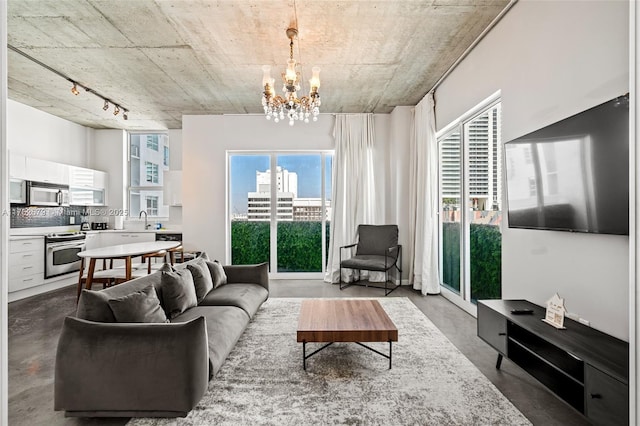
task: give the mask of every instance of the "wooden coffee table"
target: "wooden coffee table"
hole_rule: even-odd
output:
[[[297,341],[303,343],[303,369],[306,369],[306,360],[335,342],[351,342],[356,343],[388,359],[389,359],[389,370],[392,365],[392,341],[398,341],[398,330],[377,300],[354,299],[344,300],[322,299],[310,299],[302,302],[297,332]],[[389,342],[389,355],[385,354],[363,344],[362,342]],[[318,342],[326,344],[308,355],[306,353],[306,344],[311,342]]]

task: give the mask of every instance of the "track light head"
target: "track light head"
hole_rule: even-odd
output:
[[[103,110],[106,111],[109,109],[109,102],[105,99],[103,107]]]
[[[78,88],[77,90],[77,85],[74,81],[73,86],[71,89],[72,94],[76,95],[76,97],[79,93]]]
[[[125,110],[123,112],[123,118],[124,120],[128,120],[128,112],[129,111]]]
[[[118,105],[115,105],[113,113],[114,116],[116,116],[120,113],[120,109]]]

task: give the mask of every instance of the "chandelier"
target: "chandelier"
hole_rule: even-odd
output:
[[[282,74],[284,96],[274,94],[274,79],[270,75],[271,66],[267,65],[262,66],[263,74],[262,86],[264,90],[262,100],[264,111],[267,119],[277,122],[289,118],[289,125],[293,126],[296,120],[308,123],[310,115],[313,121],[317,121],[321,103],[318,91],[320,84],[319,74],[320,67],[312,67],[313,75],[309,81],[310,87],[309,95],[298,98],[296,93],[301,89],[300,80],[300,73],[296,71],[296,62],[293,56],[294,37],[298,34],[297,28],[288,28],[285,33],[290,40],[290,56],[286,70]]]

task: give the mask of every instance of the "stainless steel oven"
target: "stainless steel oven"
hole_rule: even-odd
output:
[[[65,233],[63,234],[50,234],[45,237],[45,279],[64,274],[80,270],[81,259],[76,254],[84,250],[85,244],[85,233]]]

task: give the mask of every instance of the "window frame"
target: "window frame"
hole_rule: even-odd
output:
[[[461,229],[460,250],[461,254],[460,277],[460,290],[459,294],[440,283],[442,295],[464,310],[473,315],[477,316],[477,305],[472,303],[471,298],[470,266],[469,249],[471,219],[468,210],[473,207],[470,202],[469,182],[471,178],[469,166],[470,146],[467,125],[486,112],[491,110],[498,105],[502,106],[501,90],[498,90],[440,130],[436,132],[436,143],[440,153],[440,142],[453,133],[458,132],[460,140],[460,165],[461,169],[460,178],[460,206],[461,214],[460,223]],[[438,219],[438,236],[439,268],[442,268],[442,245],[443,241],[442,228],[442,221],[439,214]],[[438,156],[438,212],[440,212],[441,188],[442,182],[440,158]],[[504,185],[500,185],[500,194],[503,210],[505,201]],[[504,164],[498,178],[504,182]],[[501,152],[503,143],[500,129],[499,142]],[[499,117],[502,118],[502,110]],[[489,187],[489,193],[493,189]],[[502,154],[500,160],[503,161]]]
[[[225,189],[226,193],[225,242],[226,259],[227,263],[231,263],[231,251],[232,247],[231,240],[231,208],[232,203],[230,187],[231,183],[231,157],[235,155],[256,155],[269,156],[270,164],[270,170],[276,170],[278,156],[296,155],[320,155],[321,169],[321,210],[326,211],[326,201],[331,198],[332,194],[327,194],[325,182],[327,161],[328,156],[332,157],[331,167],[334,168],[335,150],[317,149],[319,150],[226,150],[226,182]],[[326,271],[328,254],[326,248],[326,242],[329,238],[326,228],[326,221],[323,214],[322,225],[323,240],[322,245],[322,272],[278,272],[277,247],[277,239],[278,209],[281,199],[277,197],[277,186],[278,173],[270,173],[271,199],[276,199],[276,208],[270,210],[270,247],[271,253],[269,278],[280,279],[323,279]]]
[[[127,141],[125,165],[127,171],[126,192],[125,206],[130,218],[135,218],[139,217],[132,210],[131,201],[132,195],[137,195],[141,197],[148,191],[164,193],[163,172],[170,170],[168,165],[164,166],[164,159],[167,157],[170,163],[170,143],[169,132],[165,130],[147,130],[145,131],[127,131]],[[169,213],[169,208],[164,203],[161,195],[151,195],[157,198],[156,215],[153,215],[147,212],[147,216],[159,219],[168,219]],[[145,172],[144,179],[140,179],[139,185],[132,185],[132,158],[142,163],[140,166],[145,168]],[[146,148],[159,154],[161,164],[152,161],[144,160],[142,153]],[[153,165],[156,172],[152,174],[152,180],[155,178],[157,182],[147,181],[148,171],[146,163],[149,163]],[[140,146],[132,146],[132,137],[137,135],[141,137]],[[149,144],[150,138],[141,138],[145,135],[156,135],[155,143]],[[168,149],[167,153],[159,148],[161,137],[165,137],[163,146]],[[146,211],[141,204],[139,211]],[[148,195],[144,195],[145,199]]]

